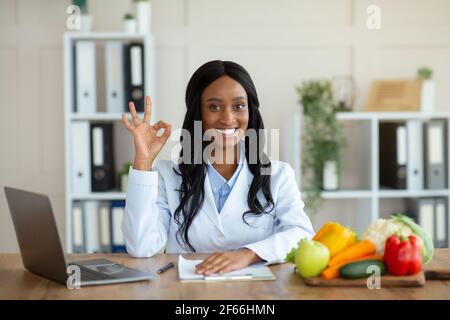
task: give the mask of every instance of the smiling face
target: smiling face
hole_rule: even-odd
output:
[[[216,147],[229,148],[235,146],[244,135],[248,127],[249,115],[247,96],[245,89],[236,81],[228,76],[222,76],[206,87],[201,96],[201,112],[203,127],[203,131],[212,136]]]

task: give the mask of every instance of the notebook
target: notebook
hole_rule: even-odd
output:
[[[178,263],[178,267],[179,277],[181,281],[188,281],[192,282],[199,281],[240,281],[263,280],[275,280],[276,278],[269,268],[263,263],[257,264],[241,269],[222,274],[215,273],[208,276],[200,275],[195,272],[195,266],[204,260],[188,260],[179,255]]]

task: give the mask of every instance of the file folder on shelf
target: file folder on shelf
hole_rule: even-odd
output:
[[[448,247],[448,221],[447,206],[447,202],[445,198],[437,198],[435,201],[435,235],[436,237],[435,242],[435,246],[438,248],[443,248]]]
[[[381,122],[379,129],[379,140],[380,144],[379,153],[379,177],[380,185],[396,189],[406,189],[407,185],[407,156],[408,152],[407,143],[407,132],[405,123]]]
[[[420,198],[418,199],[409,199],[409,214],[424,230],[431,238],[431,239],[435,239],[435,202],[433,198]]]
[[[115,170],[114,161],[113,138],[113,124],[109,123],[100,123],[98,124],[91,124],[91,175],[92,191],[107,191],[115,188]]]
[[[79,113],[92,113],[96,112],[96,49],[94,41],[78,40],[75,44],[75,85],[76,89],[75,100],[75,108],[74,112]]]
[[[126,102],[131,101],[134,103],[137,112],[144,112],[144,85],[145,81],[144,72],[144,48],[143,44],[139,43],[131,43],[125,46],[125,62],[126,88]]]
[[[81,121],[71,122],[71,129],[73,145],[71,149],[72,155],[71,159],[72,161],[72,170],[71,174],[72,178],[72,191],[76,194],[85,194],[91,192],[91,182],[90,149],[90,128],[88,122]]]
[[[124,213],[125,205],[125,201],[111,201],[111,220],[112,228],[111,232],[112,238],[112,253],[119,253],[126,252],[126,250],[123,237],[122,228],[121,229]]]
[[[99,206],[99,213],[100,235],[100,243],[101,251],[106,253],[111,252],[111,230],[110,207],[110,203],[108,202],[101,202]]]
[[[426,176],[426,189],[446,189],[446,176],[447,172],[446,159],[447,145],[445,121],[443,120],[432,120],[426,124],[425,137],[426,146],[425,148],[426,170],[425,168]]]
[[[408,120],[406,124],[407,128],[407,179],[407,189],[412,190],[422,190],[424,187],[424,176],[423,172],[424,168],[423,155],[423,130],[422,121],[418,120]]]
[[[85,246],[86,250],[86,253],[98,253],[102,250],[100,249],[99,234],[99,203],[96,201],[84,201],[84,216],[85,236],[86,242]]]
[[[124,46],[121,41],[108,41],[105,45],[105,71],[106,93],[106,111],[110,113],[120,113],[128,110],[124,94],[124,65],[123,67],[124,60],[123,56]]]
[[[84,212],[83,206],[81,202],[74,202],[72,209],[72,235],[73,253],[84,253],[85,249],[84,244],[85,244],[84,229],[84,220],[83,216],[84,216],[83,212]]]

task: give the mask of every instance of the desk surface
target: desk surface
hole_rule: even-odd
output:
[[[155,273],[154,280],[141,282],[101,286],[83,287],[78,290],[70,290],[62,285],[42,277],[33,274],[25,270],[19,254],[0,254],[0,299],[205,299],[244,299],[248,300],[261,299],[450,299],[450,281],[434,280],[427,281],[425,287],[413,288],[382,288],[378,290],[370,290],[366,288],[323,288],[306,286],[298,276],[293,274],[293,264],[282,264],[269,266],[278,279],[274,281],[224,282],[214,283],[184,283],[179,281],[177,267],[173,268],[160,275],[156,274],[156,270],[163,265],[171,261],[176,262],[178,255],[169,255],[159,254],[147,259],[136,259],[124,254],[69,255],[70,260],[77,260],[97,258],[103,257],[128,266]],[[435,259],[441,260],[450,260],[450,249],[437,249],[435,253]],[[189,254],[183,256],[193,259],[204,258],[205,254]]]

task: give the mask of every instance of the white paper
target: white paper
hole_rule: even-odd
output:
[[[233,280],[233,278],[238,279],[244,277],[248,277],[254,279],[275,279],[274,275],[268,267],[263,263],[253,264],[252,266],[222,274],[215,273],[208,276],[208,278],[217,277],[224,280]],[[204,280],[206,276],[195,273],[195,266],[204,260],[190,260],[186,259],[181,255],[179,255],[178,264],[179,279],[184,280]]]

